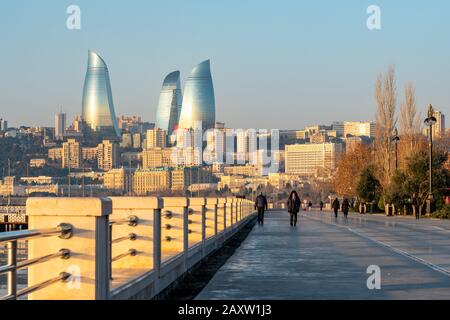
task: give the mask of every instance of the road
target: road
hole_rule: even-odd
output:
[[[416,220],[406,217],[392,217],[351,214],[346,221],[341,215],[337,220],[330,212],[301,212],[297,228],[289,226],[289,215],[284,211],[272,211],[267,213],[265,225],[255,227],[237,251],[217,273],[196,299],[243,299],[262,300],[271,299],[280,300],[315,299],[450,299],[450,222],[427,219]],[[379,267],[381,272],[381,288],[369,290],[367,280],[372,275],[367,273],[367,268],[374,265]]]

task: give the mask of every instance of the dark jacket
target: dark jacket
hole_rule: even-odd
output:
[[[260,195],[256,198],[255,203],[255,209],[258,208],[263,208],[268,209],[268,205],[266,197],[262,195]]]
[[[344,213],[348,213],[350,206],[350,204],[348,200],[346,199],[344,199],[342,205],[342,210]]]
[[[332,208],[336,210],[339,210],[340,206],[340,203],[338,199],[337,198],[333,201],[332,206]]]
[[[298,213],[300,210],[301,202],[299,197],[296,197],[294,201],[292,198],[292,196],[288,198],[287,204],[288,212],[291,213]]]

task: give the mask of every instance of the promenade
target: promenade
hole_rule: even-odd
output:
[[[379,215],[366,215],[350,214],[348,220],[344,219],[341,213],[337,221],[331,212],[302,212],[299,217],[299,222],[296,228],[290,226],[288,213],[284,211],[271,211],[267,213],[264,227],[257,224],[237,251],[217,273],[196,299],[253,299],[257,300],[274,299],[450,299],[450,222],[425,219],[417,221],[408,217],[387,217]],[[367,268],[372,265],[380,266],[381,272],[381,290],[369,290],[367,286]]]

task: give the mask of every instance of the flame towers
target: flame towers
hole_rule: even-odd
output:
[[[82,116],[87,130],[103,137],[118,137],[120,134],[114,109],[111,86],[108,69],[106,64],[102,58],[94,52],[89,51],[88,56],[88,67],[84,84],[82,106]]]
[[[176,71],[171,73],[165,78],[161,92],[157,111],[156,120],[156,127],[166,131],[170,135],[177,128],[181,112],[182,102],[182,96],[180,80],[180,71]]]
[[[192,70],[191,74],[187,80],[185,86],[181,114],[179,122],[179,127],[183,129],[188,129],[195,128],[199,122],[204,130],[214,128],[215,120],[215,99],[213,83],[210,68],[210,61],[208,60],[201,63]]]

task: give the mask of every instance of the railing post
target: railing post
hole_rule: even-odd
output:
[[[202,219],[201,217],[202,223],[202,258],[204,258],[206,254],[205,255],[206,233],[206,201],[205,203],[202,207]]]
[[[240,210],[239,209],[240,203],[240,199],[235,199],[236,208],[235,209],[235,224],[238,224],[239,220],[239,214]]]
[[[227,201],[228,203],[228,198],[226,198],[223,206],[224,206],[223,210],[223,214],[224,224],[223,222],[224,228],[224,232],[226,232],[227,228],[227,216],[228,206]]]
[[[68,281],[57,283],[29,295],[29,300],[103,300],[109,298],[110,286],[109,266],[110,262],[109,248],[109,216],[112,211],[112,203],[110,199],[102,198],[29,198],[27,202],[27,214],[29,218],[29,229],[36,229],[54,228],[63,222],[73,226],[72,238],[66,239],[55,237],[45,237],[28,240],[28,250],[29,260],[55,253],[63,249],[70,249],[71,255],[69,259],[55,259],[44,262],[38,265],[29,267],[28,272],[28,286],[30,287],[58,276],[62,271],[71,275]]]
[[[8,272],[7,280],[8,288],[8,296],[12,297],[16,297],[17,291],[17,270],[15,269]],[[17,264],[17,241],[11,241],[7,243],[8,257],[8,266],[15,267]]]
[[[183,250],[184,270],[186,271],[188,270],[188,266],[189,246],[189,199],[187,199],[186,204],[183,211]]]
[[[162,252],[161,237],[162,239],[161,232],[161,209],[154,209],[153,212],[153,262],[155,274],[155,291],[159,293],[159,280],[161,276],[161,268]],[[161,208],[164,206],[162,204]]]
[[[214,237],[217,237],[218,233],[218,203],[216,199],[216,203],[214,207]]]

